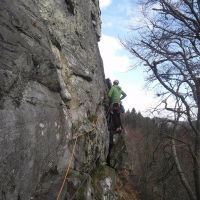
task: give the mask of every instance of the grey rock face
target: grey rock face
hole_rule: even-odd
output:
[[[125,131],[121,131],[123,132],[119,134],[117,133],[116,132],[113,136],[113,143],[109,151],[109,162],[111,167],[119,171],[120,170],[127,167],[128,163],[127,164],[128,158],[128,154],[125,139]]]
[[[99,166],[101,167],[97,168],[92,177],[93,179],[94,196],[97,197],[94,199],[112,200],[117,200],[117,196],[116,191],[115,192],[117,178],[116,173],[114,169],[107,166]]]
[[[71,167],[76,171],[86,173],[100,163],[105,162],[108,151],[108,135],[104,107],[105,88],[103,67],[97,43],[100,36],[100,23],[98,0],[93,0],[0,0],[0,7],[0,164],[0,199],[4,200],[55,199],[61,186],[65,170],[69,163],[74,142],[73,137],[80,134],[86,134],[78,139]],[[62,199],[71,195],[70,189],[66,188]],[[90,199],[86,194],[84,199]]]

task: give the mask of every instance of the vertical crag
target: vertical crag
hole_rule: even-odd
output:
[[[51,199],[55,200],[62,183],[66,169],[69,165],[69,160],[72,156],[72,161],[70,167],[71,171],[64,187],[61,199],[70,199],[73,195],[72,191],[66,186],[70,183],[77,189],[82,182],[82,178],[99,165],[105,163],[108,150],[108,134],[104,107],[105,89],[104,72],[102,62],[97,43],[100,37],[100,13],[98,1],[84,0],[39,0],[22,0],[18,1],[2,0],[0,4],[0,64],[0,149],[0,188],[2,200],[25,200],[29,199],[36,200]],[[90,193],[91,187],[91,177],[86,182],[87,186],[83,193],[85,199],[92,200]],[[74,137],[80,134],[85,135],[79,138],[73,155],[71,155],[74,144]],[[79,173],[74,179],[72,171]],[[94,120],[98,122],[94,130]],[[90,116],[98,116],[98,120],[94,118]]]

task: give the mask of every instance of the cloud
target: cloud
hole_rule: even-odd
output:
[[[104,64],[104,68],[106,76],[111,78],[115,78],[115,75],[113,74],[120,72],[124,72],[128,70],[130,65],[130,60],[127,54],[123,53],[123,48],[117,38],[105,35],[102,35],[101,40],[99,43],[100,52],[103,59]]]
[[[127,53],[128,52],[125,52],[118,39],[114,37],[106,35],[102,35],[101,39],[99,43],[99,46],[101,54],[104,64],[104,68],[106,77],[111,79],[112,81],[115,79],[119,79],[120,81],[120,85],[127,94],[127,97],[123,100],[125,108],[127,109],[131,109],[134,107],[137,111],[141,111],[144,115],[145,114],[145,110],[149,109],[148,108],[153,106],[155,102],[153,98],[153,93],[149,92],[143,90],[143,83],[145,83],[141,81],[143,75],[142,73],[137,71],[127,72],[127,71],[130,67],[132,60],[131,61]]]
[[[123,101],[125,108],[130,110],[134,107],[138,111],[142,112],[146,116],[150,116],[145,111],[156,106],[159,100],[154,97],[153,91],[144,89],[144,83],[145,85],[144,77],[143,68],[139,68],[135,70],[129,71],[131,65],[137,65],[138,61],[137,59],[133,59],[128,53],[122,46],[117,36],[121,37],[126,37],[130,32],[130,27],[136,27],[144,25],[144,17],[140,11],[142,10],[142,7],[131,0],[121,0],[120,3],[113,3],[110,8],[106,10],[104,15],[104,9],[102,13],[103,19],[103,33],[101,39],[99,43],[99,47],[103,61],[106,78],[110,78],[111,80],[118,79],[123,90],[126,92],[127,96]],[[111,1],[106,1],[100,0],[101,8],[111,5]],[[151,12],[151,10],[148,11]]]
[[[129,84],[130,85],[125,85],[124,89],[127,94],[127,96],[123,101],[123,103],[126,109],[130,109],[130,110],[134,107],[138,113],[140,111],[144,116],[148,116],[149,115],[148,111],[157,105],[158,103],[157,99],[154,98],[154,96],[153,92],[149,91],[146,91],[139,87]]]
[[[112,0],[101,0],[99,1],[100,3],[100,7],[101,9],[109,6],[112,2]]]

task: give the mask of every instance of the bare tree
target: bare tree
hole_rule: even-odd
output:
[[[188,135],[190,136],[191,142],[188,141],[188,148],[193,161],[193,172],[190,173],[193,178],[194,187],[187,179],[184,173],[184,169],[181,167],[181,163],[178,157],[176,147],[177,136],[173,134],[172,141],[172,151],[179,176],[182,183],[188,194],[190,200],[200,200],[200,0],[143,0],[143,12],[146,23],[138,29],[135,29],[136,33],[133,37],[122,42],[125,47],[135,56],[141,61],[140,66],[146,68],[148,73],[147,80],[162,87],[157,94],[161,99],[163,107],[168,113],[172,113],[171,117],[174,116],[173,123],[180,125],[180,120],[186,121],[189,128]]]

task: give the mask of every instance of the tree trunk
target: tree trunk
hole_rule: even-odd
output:
[[[175,162],[179,177],[180,177],[182,183],[188,194],[190,200],[200,200],[200,199],[195,197],[194,193],[193,193],[187,180],[181,167],[178,157],[175,144],[175,140],[173,138],[172,141],[172,150]]]
[[[195,145],[195,151],[194,166],[194,173],[195,187],[197,199],[200,200],[200,162],[199,164],[200,160],[199,161],[200,157],[200,136],[196,136]]]

